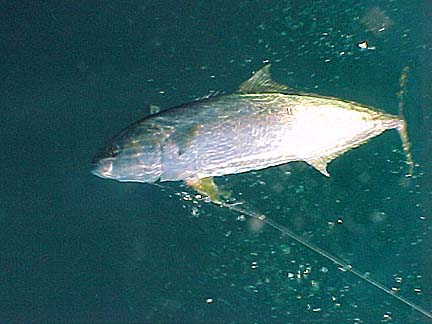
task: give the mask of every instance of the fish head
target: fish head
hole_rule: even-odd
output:
[[[93,157],[92,162],[93,166],[92,173],[103,178],[114,179],[117,177],[113,171],[115,162],[120,150],[116,145],[111,144],[106,147],[102,149]]]
[[[102,149],[92,158],[93,168],[92,173],[102,178],[115,180],[123,182],[155,182],[160,178],[161,172],[161,143],[157,135],[152,129],[146,128],[143,130],[138,127],[133,127],[133,129],[126,129],[116,136]]]

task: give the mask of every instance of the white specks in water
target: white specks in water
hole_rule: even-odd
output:
[[[304,192],[304,187],[303,185],[299,185],[295,190],[296,194],[299,194]]]
[[[379,7],[375,6],[368,10],[368,11],[359,21],[366,27],[368,31],[371,31],[376,37],[380,36],[384,31],[389,29],[394,23],[390,17],[386,13],[386,12]]]
[[[258,268],[258,265],[256,261],[254,261],[253,263],[252,261],[251,268],[252,270],[253,268],[253,270]]]
[[[395,284],[391,287],[391,291],[395,294],[400,292],[401,288],[401,284],[403,280],[402,277],[397,277],[399,276],[395,277]]]
[[[310,267],[306,267],[303,271],[304,276],[306,276],[310,274],[311,272],[311,267],[309,266]]]
[[[343,272],[346,272],[349,267],[351,270],[352,266],[351,265],[347,265],[347,267],[342,267],[342,266],[337,268],[339,269],[339,270]]]
[[[249,291],[256,293],[260,292],[259,291],[256,286],[252,285],[248,285],[250,286],[246,286],[245,285],[244,290]]]
[[[241,222],[245,221],[246,217],[243,215],[239,215],[236,219],[236,220]]]
[[[388,312],[383,315],[383,320],[384,322],[388,322],[392,321],[392,317],[390,312]]]
[[[310,265],[299,265],[298,270],[294,271],[295,272],[289,271],[285,274],[289,280],[293,280],[295,279],[299,282],[304,281],[302,280],[307,280],[312,271],[312,269]],[[314,280],[310,280],[310,285],[312,286],[313,290],[317,290],[319,289],[319,285],[318,281]],[[294,263],[296,262],[291,262]]]
[[[185,201],[192,201],[193,199],[192,195],[188,194],[190,193],[185,192],[181,192],[181,198]]]
[[[311,283],[311,285],[313,289],[313,291],[319,291],[320,287],[319,282],[315,280],[312,280]]]
[[[322,309],[319,307],[313,307],[309,304],[307,304],[307,310],[314,312],[320,312]]]
[[[192,216],[194,217],[198,217],[199,215],[199,208],[196,206],[192,206],[191,211]]]
[[[360,48],[362,50],[374,50],[377,48],[374,46],[370,46],[368,42],[367,41],[363,41],[357,44],[358,48]]]
[[[380,223],[386,220],[388,216],[387,215],[385,212],[375,211],[371,213],[369,217],[372,222],[376,223]]]
[[[290,254],[291,252],[291,247],[287,245],[282,245],[281,247],[281,251],[285,254]]]
[[[423,239],[421,238],[416,238],[418,239],[414,242],[409,243],[413,246],[415,246],[423,242]]]
[[[393,286],[391,289],[393,293],[396,293],[400,291],[400,288],[398,287]]]

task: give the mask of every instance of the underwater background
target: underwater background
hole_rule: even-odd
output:
[[[0,5],[0,67],[1,155],[0,208],[0,323],[9,323],[347,323],[430,323],[430,319],[355,277],[273,229],[240,218],[232,212],[172,192],[191,192],[180,183],[169,183],[172,191],[145,184],[128,184],[99,179],[91,174],[91,159],[110,137],[131,123],[149,114],[150,104],[165,108],[220,91],[229,93],[265,63],[271,62],[273,78],[294,88],[361,102],[397,115],[400,72],[407,65],[410,69],[405,109],[416,167],[414,177],[406,178],[407,167],[397,131],[389,131],[358,148],[343,155],[329,165],[330,179],[303,163],[292,163],[275,168],[215,179],[221,185],[263,213],[364,272],[425,309],[432,311],[432,36],[432,1],[355,1],[351,0],[279,1],[3,1]]]

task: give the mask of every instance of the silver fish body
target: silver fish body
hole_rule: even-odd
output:
[[[409,147],[405,122],[402,117],[385,113],[374,108],[341,99],[291,91],[285,86],[277,84],[271,80],[267,65],[241,86],[238,93],[208,98],[171,108],[149,116],[133,124],[118,134],[107,147],[95,157],[96,168],[93,172],[99,176],[120,181],[146,182],[183,180],[194,181],[204,178],[257,170],[294,161],[305,161],[325,175],[329,175],[326,168],[328,163],[345,152],[362,144],[386,130],[396,128],[400,132],[406,151]]]

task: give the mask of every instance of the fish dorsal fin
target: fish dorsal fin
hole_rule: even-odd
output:
[[[244,93],[276,93],[286,91],[289,87],[285,85],[279,84],[271,79],[270,70],[270,64],[263,67],[255,73],[252,77],[241,84],[239,88],[239,92]]]

